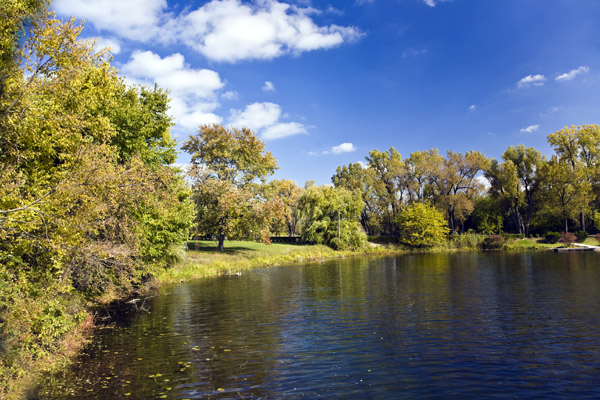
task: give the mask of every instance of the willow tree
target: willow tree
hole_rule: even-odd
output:
[[[305,241],[320,244],[325,244],[335,249],[356,248],[361,248],[367,243],[367,238],[361,227],[359,220],[364,205],[359,193],[350,191],[342,187],[319,186],[311,186],[304,191],[299,204],[303,227],[302,236]]]
[[[381,222],[381,217],[380,206],[378,203],[378,198],[373,184],[375,176],[375,170],[372,168],[365,168],[361,163],[352,163],[346,166],[341,166],[336,169],[336,172],[331,179],[334,186],[357,192],[360,194],[364,202],[364,207],[361,213],[360,221],[364,230],[368,235],[373,234],[380,228]]]
[[[197,220],[199,232],[216,237],[218,241],[218,250],[223,252],[225,238],[229,236],[243,236],[251,234],[250,230],[259,229],[263,238],[268,231],[268,226],[257,225],[257,213],[263,213],[262,205],[270,207],[258,194],[256,185],[264,183],[266,178],[274,173],[277,167],[277,162],[271,152],[265,152],[264,143],[248,128],[237,129],[224,127],[217,124],[200,126],[197,133],[184,142],[183,149],[191,155],[191,166],[189,174],[193,181],[194,196],[198,213]]]

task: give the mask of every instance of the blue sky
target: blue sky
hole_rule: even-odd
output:
[[[337,166],[364,160],[370,150],[394,147],[406,158],[413,152],[436,147],[440,152],[477,150],[497,159],[508,146],[521,143],[551,154],[545,136],[569,124],[600,123],[600,0],[254,0],[173,1],[169,0],[54,0],[53,7],[61,17],[75,16],[86,21],[82,37],[97,37],[99,45],[111,45],[115,65],[131,83],[157,84],[171,91],[173,115],[177,124],[172,133],[182,142],[201,124],[215,122],[230,126],[248,126],[257,132],[278,160],[280,168],[275,177],[295,180],[300,186],[309,179],[321,184],[328,184]],[[184,164],[190,159],[182,153],[178,161]]]

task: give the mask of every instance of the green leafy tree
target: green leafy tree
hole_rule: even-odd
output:
[[[333,186],[344,188],[351,191],[356,191],[360,193],[363,200],[364,200],[365,206],[361,214],[360,222],[364,230],[367,234],[372,234],[380,230],[381,219],[379,218],[381,214],[377,195],[374,188],[374,181],[375,171],[371,168],[366,168],[359,163],[352,163],[347,166],[342,166],[338,167],[332,179]]]
[[[548,136],[548,143],[552,145],[559,160],[570,166],[573,171],[574,175],[583,174],[593,188],[591,192],[585,191],[587,197],[580,202],[582,207],[579,213],[580,230],[586,231],[585,220],[585,215],[590,210],[588,206],[591,205],[598,206],[595,201],[600,193],[600,125],[582,125],[576,126],[566,127]]]
[[[201,126],[196,135],[192,135],[183,145],[183,149],[191,155],[191,166],[189,174],[193,181],[193,189],[198,212],[198,231],[218,237],[218,251],[224,251],[224,241],[226,237],[249,235],[249,228],[256,219],[252,219],[261,204],[266,205],[267,201],[262,197],[257,189],[257,182],[263,184],[266,178],[274,172],[278,164],[271,153],[264,150],[264,144],[249,128],[230,129],[215,124]],[[260,226],[261,236],[266,237],[264,230],[269,226]],[[275,209],[268,204],[267,208]]]
[[[307,188],[300,199],[300,209],[303,226],[302,237],[305,241],[320,244],[324,244],[336,249],[352,248],[357,249],[362,248],[366,243],[366,236],[361,227],[359,220],[364,204],[358,192],[352,192],[343,188],[334,188],[327,186],[312,186]]]
[[[391,147],[386,151],[382,152],[376,149],[369,152],[369,156],[366,159],[368,163],[368,167],[371,172],[372,181],[371,179],[372,188],[377,200],[377,210],[381,216],[383,234],[393,235],[397,234],[394,221],[403,201],[403,189],[405,185],[405,167],[400,153],[395,148]]]
[[[155,268],[171,265],[177,249],[188,236],[194,210],[190,191],[181,174],[166,164],[174,160],[175,148],[169,132],[171,121],[167,114],[168,100],[163,91],[128,88],[112,67],[105,53],[95,51],[93,42],[79,40],[80,26],[72,20],[62,22],[44,10],[45,2],[10,0],[0,3],[0,50],[0,235],[0,313],[3,353],[0,362],[0,398],[7,389],[3,384],[25,376],[32,363],[50,359],[58,341],[71,331],[82,317],[81,308],[65,306],[65,298],[76,299],[83,294],[95,298],[110,292],[129,292],[144,282]],[[27,307],[28,313],[18,313]]]
[[[435,193],[435,204],[440,208],[445,210],[448,225],[451,231],[458,231],[462,226],[467,218],[473,210],[474,206],[474,201],[477,195],[482,189],[482,185],[476,178],[480,172],[488,168],[490,161],[481,153],[477,151],[471,151],[464,154],[448,151],[447,156],[444,160],[442,167],[436,171],[437,173],[432,175],[431,179],[434,185]]]
[[[551,160],[546,164],[541,173],[542,177],[542,181],[545,188],[545,203],[547,208],[556,210],[561,216],[564,223],[564,231],[568,232],[568,223],[569,219],[577,218],[582,211],[585,212],[590,197],[592,192],[592,187],[587,179],[583,168],[573,170],[572,166],[568,163],[560,160],[557,156],[553,156]]]
[[[404,243],[417,247],[431,246],[441,243],[446,239],[449,231],[443,214],[434,207],[424,203],[416,202],[403,208],[396,221],[400,234],[400,240]]]

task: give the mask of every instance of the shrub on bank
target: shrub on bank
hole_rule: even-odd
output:
[[[549,231],[551,232],[547,232],[544,237],[546,243],[553,244],[558,243],[561,238],[561,234],[559,232],[555,232]]]
[[[577,236],[574,234],[569,232],[565,232],[564,234],[563,232],[559,241],[560,242],[566,245],[567,247],[570,246],[577,241]]]
[[[500,235],[490,235],[483,239],[482,246],[483,250],[493,250],[500,249],[504,245],[505,241],[504,237]]]
[[[586,232],[582,230],[575,232],[576,238],[577,236],[577,241],[578,243],[582,243],[588,238],[589,234]]]

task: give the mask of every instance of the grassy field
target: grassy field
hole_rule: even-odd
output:
[[[164,271],[157,276],[157,281],[169,283],[184,281],[199,278],[240,273],[247,269],[279,265],[285,265],[322,259],[339,258],[357,255],[374,254],[390,254],[402,252],[399,248],[392,246],[384,246],[370,247],[361,251],[336,251],[323,245],[275,244],[266,245],[258,242],[238,241],[225,241],[225,251],[221,253],[216,250],[217,243],[212,241],[197,241],[193,243],[195,249],[186,252],[183,260],[172,268]]]

